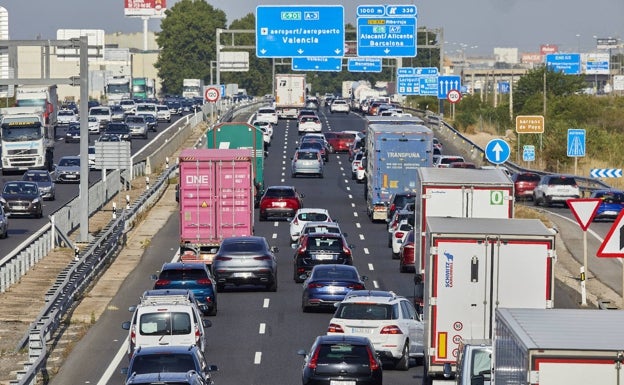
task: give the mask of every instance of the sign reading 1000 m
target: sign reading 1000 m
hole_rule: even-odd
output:
[[[416,57],[417,39],[417,8],[413,5],[363,5],[357,7],[357,44],[358,57]]]

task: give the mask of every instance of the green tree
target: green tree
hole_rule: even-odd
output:
[[[541,110],[535,111],[535,101],[536,97],[543,99],[544,90],[546,90],[547,98],[572,95],[581,92],[586,86],[584,76],[567,75],[561,72],[544,66],[529,71],[519,79],[514,91],[514,111],[521,114],[525,113],[530,114],[541,113]],[[531,105],[531,110],[527,110],[525,105]]]
[[[211,61],[216,60],[216,53],[215,32],[217,28],[225,28],[226,22],[226,15],[222,10],[216,9],[203,0],[181,0],[165,12],[166,17],[161,21],[161,32],[157,33],[157,42],[160,52],[155,66],[158,71],[158,75],[162,80],[162,91],[167,94],[180,94],[182,89],[182,79],[187,78],[200,78],[207,82],[210,77]]]

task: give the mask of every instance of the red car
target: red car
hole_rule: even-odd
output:
[[[260,210],[259,217],[259,221],[265,221],[269,218],[284,218],[288,220],[294,217],[297,210],[303,207],[302,199],[304,195],[297,192],[294,186],[272,186],[267,189],[260,200],[259,209]]]
[[[331,135],[331,141],[329,138],[327,139],[331,146],[334,152],[338,153],[339,152],[345,152],[343,153],[349,152],[350,147],[356,139],[357,134],[353,133],[342,132],[338,132]]]
[[[530,172],[520,172],[512,175],[512,180],[514,183],[514,193],[516,200],[533,200],[533,191],[539,182],[542,177],[538,174]]]
[[[399,253],[399,264],[400,272],[415,272],[415,259],[414,236],[414,230],[410,230],[405,237],[401,246]]]

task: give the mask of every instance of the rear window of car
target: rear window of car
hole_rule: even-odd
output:
[[[163,271],[162,271],[159,277],[161,279],[174,281],[197,280],[206,278],[207,274],[203,269],[168,269]]]
[[[445,158],[441,158],[440,160],[440,164],[449,164],[455,162],[464,162],[464,159],[460,157],[447,157]]]
[[[328,251],[336,251],[341,252],[343,247],[342,242],[339,238],[335,237],[320,237],[316,236],[314,237],[308,237],[307,242],[307,248],[312,251],[317,251],[321,250]]]
[[[299,151],[297,154],[297,155],[296,159],[311,160],[317,160],[318,158],[318,152],[312,151]]]
[[[518,174],[516,178],[516,181],[539,182],[540,178],[541,177],[537,174]]]
[[[601,192],[596,194],[595,193],[594,198],[600,198],[604,200],[605,202],[610,203],[624,203],[624,193],[616,192]]]
[[[275,114],[276,112],[275,110],[271,109],[260,109],[259,108],[258,113],[263,114]]]
[[[566,177],[554,177],[549,180],[548,184],[553,185],[572,185],[570,186],[576,185],[576,181],[574,178]]]
[[[357,303],[345,303],[341,304],[335,315],[336,318],[347,319],[381,320],[387,320],[398,319],[399,315],[399,309],[397,305],[385,304],[363,303]]]
[[[369,365],[369,357],[367,347],[363,345],[352,345],[343,343],[343,344],[326,344],[319,346],[318,358],[317,363],[320,364],[338,364],[343,363]]]
[[[415,195],[398,195],[397,197],[396,195],[394,202],[397,208],[398,207],[404,207],[408,203],[414,203],[415,201]]]
[[[196,369],[194,360],[191,354],[177,354],[163,353],[161,354],[153,354],[136,356],[132,363],[131,372],[136,374],[157,373],[162,372],[165,367],[167,372],[185,372]]]
[[[294,191],[289,189],[273,189],[269,188],[266,192],[265,196],[270,197],[294,197]]]
[[[141,335],[185,335],[191,333],[191,323],[190,314],[185,312],[159,312],[157,313],[146,313],[141,315],[139,325],[139,331]]]
[[[315,225],[317,226],[306,226],[303,231],[305,234],[312,233],[331,233],[340,234],[340,233],[339,229],[335,227],[329,226]]]
[[[328,216],[326,214],[322,213],[317,213],[311,212],[313,213],[301,213],[296,217],[299,219],[303,221],[326,221],[328,220]]]
[[[220,252],[260,252],[264,249],[263,245],[257,242],[244,242],[238,241],[240,242],[225,242],[221,244]]]

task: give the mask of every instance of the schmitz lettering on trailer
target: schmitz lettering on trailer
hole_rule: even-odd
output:
[[[445,268],[445,272],[444,283],[445,287],[449,288],[453,287],[453,278],[454,256],[448,252],[444,252],[444,256],[446,257]]]

